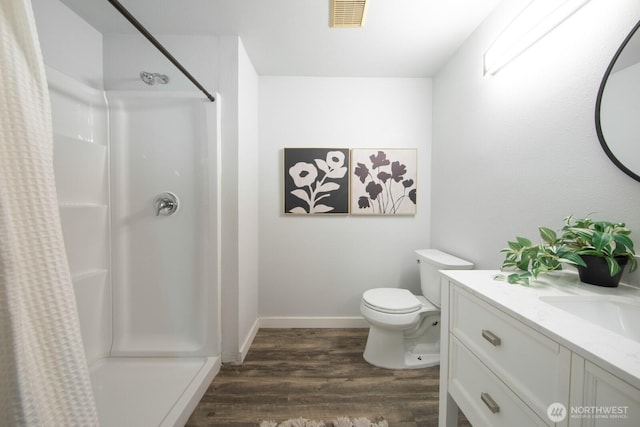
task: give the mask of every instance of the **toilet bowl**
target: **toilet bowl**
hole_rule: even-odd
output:
[[[440,281],[439,269],[472,269],[474,264],[434,249],[416,250],[420,267],[421,288],[424,295],[415,295],[406,289],[390,288],[376,288],[365,291],[362,296],[360,309],[362,314],[370,325],[369,333],[363,357],[368,362],[379,367],[393,369],[405,369],[420,368],[438,365],[440,358]]]

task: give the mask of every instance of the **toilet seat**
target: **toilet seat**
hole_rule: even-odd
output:
[[[407,314],[417,312],[423,308],[422,302],[414,295],[409,291],[405,289],[389,288],[378,288],[368,290],[363,293],[362,302],[369,308],[376,311],[392,314]]]

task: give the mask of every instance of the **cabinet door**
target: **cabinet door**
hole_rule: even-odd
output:
[[[608,372],[588,361],[584,361],[584,368],[583,398],[581,406],[578,402],[572,402],[569,414],[572,426],[595,427],[637,427],[640,422],[640,391],[634,387]],[[575,385],[579,383],[574,380]]]

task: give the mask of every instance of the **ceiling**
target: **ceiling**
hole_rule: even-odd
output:
[[[501,0],[370,0],[365,28],[329,28],[329,0],[119,0],[161,42],[163,34],[196,35],[239,35],[258,75],[372,77],[429,77],[435,74]],[[103,34],[135,33],[135,29],[105,0],[60,0]],[[180,52],[172,52],[178,59]]]

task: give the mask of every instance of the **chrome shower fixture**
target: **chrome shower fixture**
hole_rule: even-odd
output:
[[[162,84],[167,84],[169,81],[169,77],[163,74],[146,72],[147,71],[141,71],[140,76],[141,80],[148,85],[155,85],[156,81]]]

